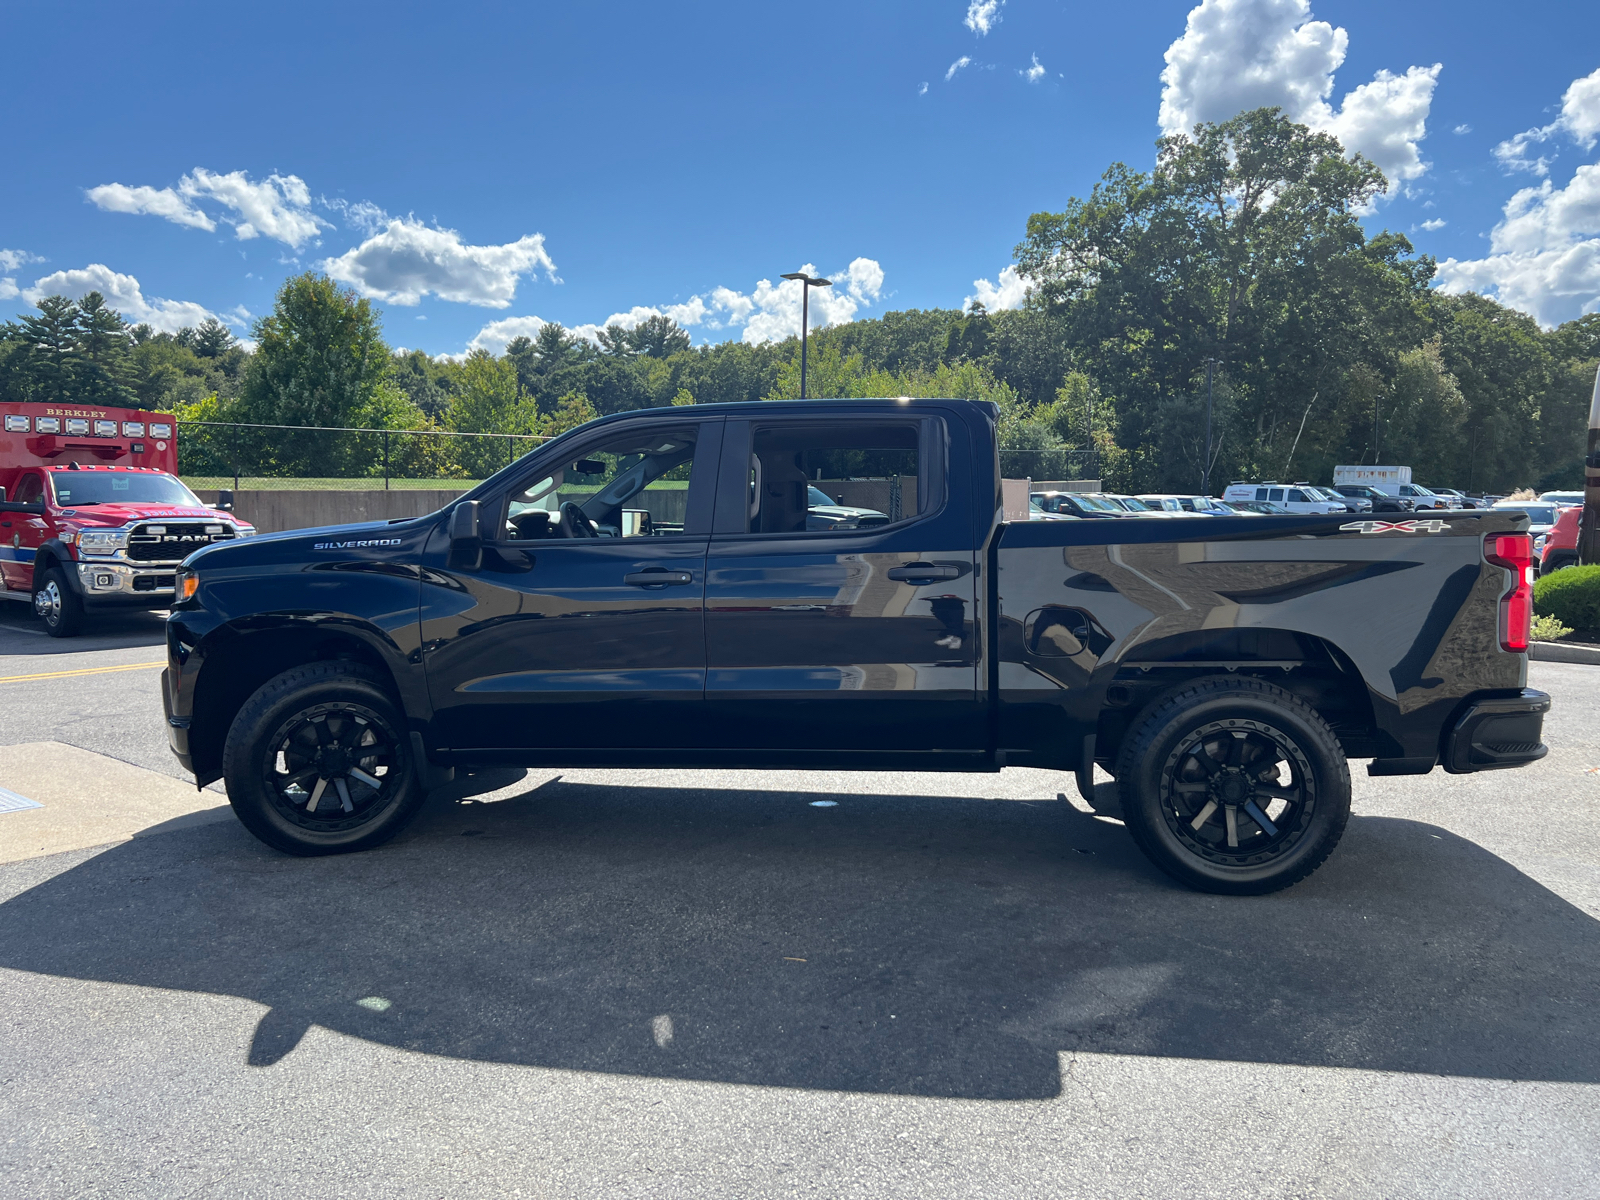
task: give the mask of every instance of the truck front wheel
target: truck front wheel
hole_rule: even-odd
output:
[[[34,585],[33,602],[35,612],[43,622],[49,636],[61,638],[76,636],[82,629],[84,618],[83,600],[69,585],[58,567],[50,566],[38,574]]]
[[[1124,820],[1137,844],[1155,864],[1172,877],[1199,890],[1224,894],[1261,894],[1283,889],[1309,876],[1328,858],[1342,836],[1350,811],[1350,781],[1345,758],[1337,737],[1318,713],[1297,696],[1253,677],[1202,679],[1159,696],[1134,723],[1119,752],[1117,776]]]
[[[223,774],[229,800],[240,821],[261,841],[288,854],[314,856],[370,849],[393,837],[414,817],[425,796],[410,750],[402,714],[373,672],[345,661],[322,661],[293,668],[268,681],[244,704],[232,723],[224,748]]]

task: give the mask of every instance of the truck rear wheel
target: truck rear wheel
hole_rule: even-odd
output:
[[[72,637],[80,633],[84,620],[83,600],[69,585],[58,567],[51,566],[36,575],[33,596],[34,610],[44,624],[48,635],[59,638]]]
[[[372,672],[351,662],[316,662],[291,669],[268,681],[244,704],[232,723],[224,748],[223,771],[228,798],[239,820],[261,841],[288,854],[311,856],[371,849],[394,836],[414,817],[424,798],[400,710]]]
[[[1293,694],[1253,677],[1198,680],[1157,698],[1136,721],[1119,751],[1117,776],[1125,824],[1145,855],[1170,876],[1201,891],[1238,895],[1261,894],[1283,889],[1309,876],[1328,858],[1342,836],[1350,811],[1350,781],[1344,754],[1335,734],[1317,712]]]

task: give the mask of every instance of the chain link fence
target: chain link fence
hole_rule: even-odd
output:
[[[179,473],[195,489],[268,490],[345,490],[468,489],[549,439],[529,434],[286,426],[179,420],[178,436]],[[1000,449],[1001,474],[1007,478],[1070,479],[1095,477],[1099,456],[1082,449]]]
[[[180,475],[191,488],[214,490],[341,490],[468,489],[548,439],[539,435],[263,425],[179,420],[177,443]]]

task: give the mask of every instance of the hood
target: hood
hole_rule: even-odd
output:
[[[163,506],[132,504],[98,504],[79,507],[69,505],[55,511],[57,516],[83,528],[116,528],[147,521],[176,520],[199,520],[211,523],[224,523],[250,528],[249,524],[224,511],[204,507],[182,506]]]

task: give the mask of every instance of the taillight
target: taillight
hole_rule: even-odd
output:
[[[1501,599],[1499,607],[1499,640],[1504,651],[1525,652],[1528,648],[1532,609],[1532,536],[1527,533],[1486,535],[1484,542],[1484,556],[1490,563],[1513,571],[1513,586]]]

